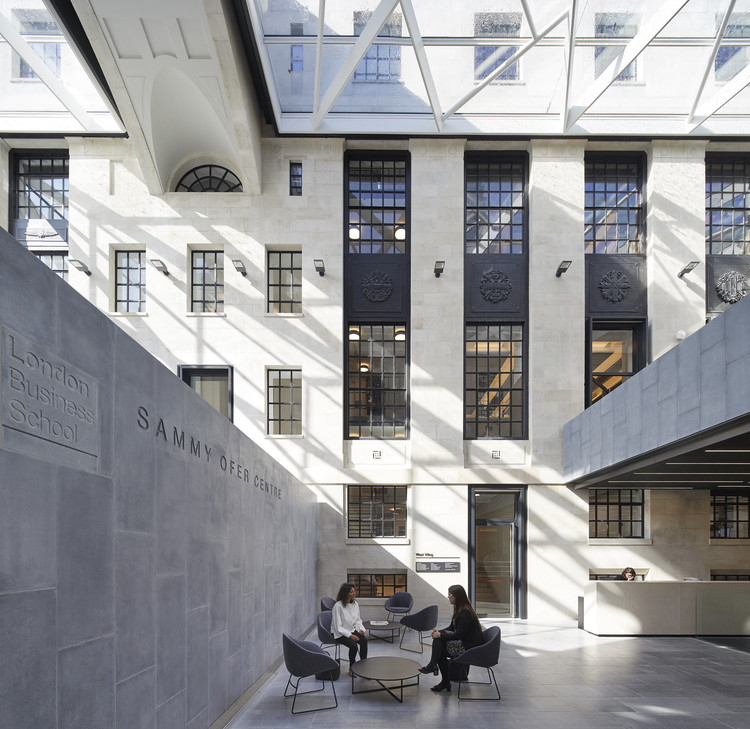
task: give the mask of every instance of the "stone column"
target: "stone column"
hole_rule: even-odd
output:
[[[585,346],[585,268],[583,238],[584,228],[584,141],[560,140],[534,140],[530,145],[529,213],[530,217],[529,262],[529,432],[534,464],[551,470],[545,475],[538,471],[540,480],[560,482],[562,467],[562,425],[584,408]],[[562,260],[572,260],[569,270],[558,278],[554,275]]]
[[[650,359],[655,360],[678,343],[678,332],[689,335],[705,324],[705,140],[660,140],[652,143],[648,156],[648,171],[646,185],[647,229],[648,303],[650,330]],[[678,273],[688,261],[699,261],[701,265],[680,279]]]

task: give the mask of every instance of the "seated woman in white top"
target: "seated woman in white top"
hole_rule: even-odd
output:
[[[364,627],[360,615],[359,606],[355,600],[356,594],[354,586],[348,583],[343,583],[339,589],[332,613],[332,633],[337,642],[346,646],[349,650],[350,667],[356,661],[358,645],[361,660],[367,658],[368,645]],[[349,675],[353,675],[350,668]]]

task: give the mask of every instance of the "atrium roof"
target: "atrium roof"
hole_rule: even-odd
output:
[[[705,136],[746,134],[750,97],[747,86],[750,81],[750,2],[743,0],[537,0],[359,0],[245,0],[279,132],[317,134],[541,135],[690,135]]]
[[[750,101],[750,0],[379,0],[150,0],[0,0],[0,71],[10,70],[0,82],[0,134],[29,132],[70,133],[121,133],[125,127],[110,99],[124,83],[137,114],[139,105],[132,78],[144,78],[142,59],[204,66],[197,77],[216,79],[215,99],[228,95],[242,74],[226,76],[213,19],[221,15],[228,27],[241,30],[248,48],[233,58],[237,64],[248,63],[268,118],[280,134],[328,135],[573,136],[589,137],[746,136]],[[65,7],[58,31],[42,20],[45,6],[56,21]],[[166,37],[180,39],[176,54]],[[104,39],[113,58],[103,58]],[[94,51],[81,49],[90,38]]]

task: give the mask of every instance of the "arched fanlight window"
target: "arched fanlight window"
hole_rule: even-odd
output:
[[[176,186],[176,192],[242,192],[242,184],[236,175],[225,167],[210,164],[196,167],[187,172],[180,180]]]

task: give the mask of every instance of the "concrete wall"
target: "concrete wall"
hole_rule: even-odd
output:
[[[750,330],[747,325],[750,308],[750,298],[745,297],[607,396],[566,424],[564,432],[565,480],[569,481],[667,445],[729,421],[747,416],[750,412],[750,389],[746,386],[750,369]],[[625,412],[627,417],[614,417]]]
[[[314,495],[102,314],[7,235],[0,230],[0,416],[0,726],[16,729],[63,729],[145,727],[207,729],[281,657],[281,632],[299,635],[312,624],[317,610],[316,565],[316,511]]]

